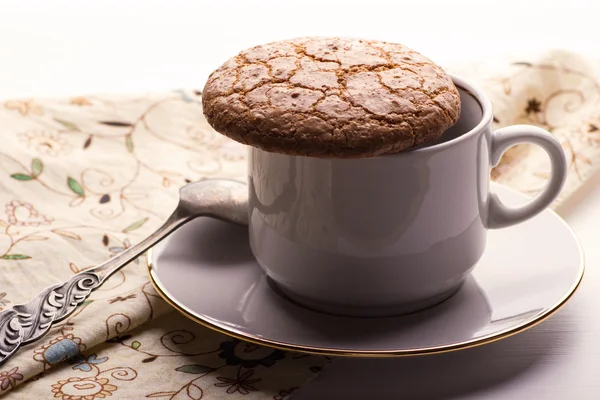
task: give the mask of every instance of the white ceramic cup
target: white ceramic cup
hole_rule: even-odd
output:
[[[457,291],[485,251],[487,229],[504,228],[532,217],[549,206],[559,193],[566,178],[566,159],[561,145],[550,133],[537,127],[521,125],[492,130],[492,104],[482,93],[461,79],[454,77],[454,81],[460,92],[462,108],[459,122],[434,144],[395,154],[363,159],[337,159],[291,156],[250,148],[249,161],[249,233],[251,249],[261,267],[283,293],[296,302],[313,309],[336,314],[356,316],[385,316],[413,312],[439,303]],[[489,189],[490,171],[508,148],[519,143],[533,143],[543,148],[551,159],[552,175],[545,189],[531,201],[517,208],[507,208]]]

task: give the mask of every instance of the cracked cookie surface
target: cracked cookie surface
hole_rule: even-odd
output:
[[[444,131],[456,123],[460,114],[460,101],[459,94],[451,79],[443,69],[424,56],[401,44],[346,38],[308,37],[270,43],[245,50],[226,62],[210,75],[202,93],[204,115],[215,130],[239,142],[272,152],[317,157],[352,158],[368,157],[397,152],[438,139]]]

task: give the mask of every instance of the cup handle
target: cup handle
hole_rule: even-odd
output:
[[[491,144],[491,162],[494,167],[498,165],[502,156],[506,150],[515,145],[523,143],[531,143],[540,146],[549,156],[551,163],[551,176],[545,188],[533,199],[518,207],[509,207],[503,204],[495,193],[490,194],[487,223],[490,229],[502,228],[522,222],[534,216],[549,206],[559,194],[566,180],[567,174],[567,164],[566,157],[561,145],[552,134],[545,130],[535,126],[525,125],[515,125],[496,130],[492,135]]]

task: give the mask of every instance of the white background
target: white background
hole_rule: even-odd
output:
[[[0,98],[20,96],[41,96],[71,93],[120,92],[202,86],[211,70],[243,48],[268,41],[306,35],[355,36],[401,42],[414,48],[441,63],[456,59],[490,58],[508,52],[526,53],[548,47],[564,47],[579,51],[589,51],[599,49],[598,1],[567,0],[563,1],[495,0],[332,1],[322,0],[235,1],[219,0],[0,0]]]
[[[435,1],[300,1],[282,0],[274,2],[229,1],[75,0],[0,0],[0,99],[34,96],[59,96],[90,93],[130,92],[202,87],[209,73],[220,64],[243,48],[268,41],[306,35],[354,36],[400,42],[409,45],[444,65],[453,61],[483,60],[511,54],[536,53],[549,48],[565,48],[600,59],[600,3],[596,1],[459,0]],[[426,393],[433,385],[454,398],[519,399],[600,399],[600,308],[594,308],[600,298],[600,216],[600,178],[595,177],[563,214],[579,235],[586,253],[588,269],[580,290],[559,314],[533,330],[502,342],[455,354],[417,360],[347,362],[336,365],[304,389],[305,398],[401,398],[403,392]],[[421,373],[411,380],[404,379],[406,371],[420,369]]]

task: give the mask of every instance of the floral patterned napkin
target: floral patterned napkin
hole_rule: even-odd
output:
[[[214,132],[202,117],[199,93],[190,91],[127,96],[88,96],[57,100],[34,99],[7,101],[0,108],[0,308],[29,300],[43,287],[66,279],[74,273],[100,263],[151,233],[175,207],[178,188],[188,182],[206,177],[245,178],[245,148]],[[112,396],[119,399],[287,399],[331,361],[326,357],[290,353],[240,342],[197,325],[172,310],[149,285],[144,256],[112,277],[68,318],[59,324],[45,337],[22,348],[16,356],[0,367],[0,392],[11,398],[32,399],[94,400]],[[600,133],[600,66],[568,52],[551,52],[536,60],[519,60],[503,64],[454,66],[447,69],[483,87],[494,101],[496,126],[530,122],[550,130],[561,140],[570,160],[567,186],[553,207],[557,208],[596,171]],[[493,172],[493,179],[527,193],[535,193],[547,180],[549,164],[544,154],[534,147],[524,145],[511,149]]]
[[[567,155],[569,172],[565,188],[551,207],[560,212],[588,179],[597,171],[600,153],[600,60],[592,60],[564,50],[551,50],[531,59],[507,59],[502,62],[468,63],[452,66],[447,69],[483,88],[493,102],[495,127],[518,124],[530,124],[539,126],[551,132],[560,140]],[[530,195],[537,193],[545,184],[550,172],[550,164],[544,151],[533,145],[519,145],[506,152],[500,165],[492,171],[492,179]]]

